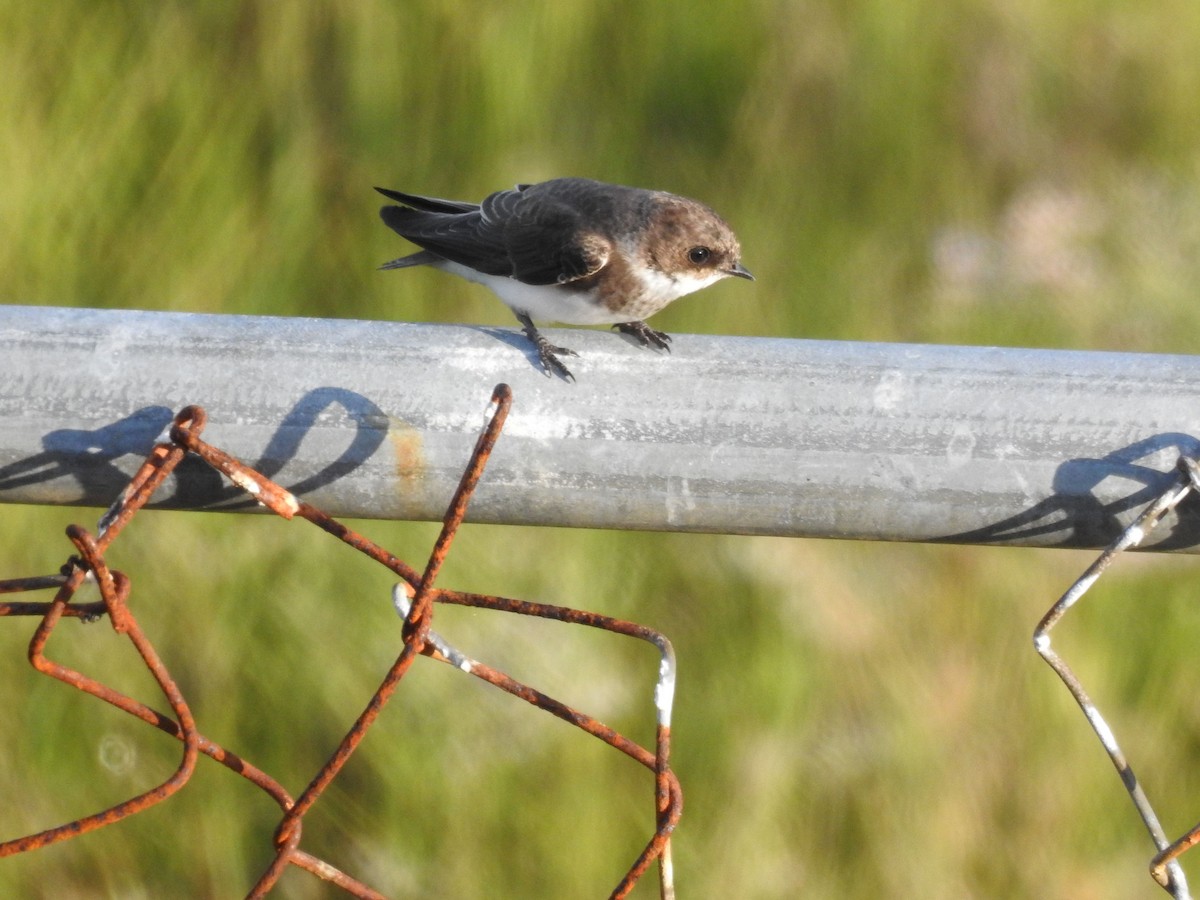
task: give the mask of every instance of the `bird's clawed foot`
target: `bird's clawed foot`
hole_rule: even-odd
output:
[[[671,338],[668,334],[655,330],[642,321],[634,321],[616,324],[612,327],[623,333],[635,337],[641,345],[670,351],[669,345]]]
[[[547,375],[557,375],[569,381],[574,382],[575,378],[568,368],[559,360],[558,355],[578,357],[576,352],[567,348],[552,345],[537,329],[528,315],[518,313],[517,318],[522,324],[524,332],[534,345],[543,369]]]

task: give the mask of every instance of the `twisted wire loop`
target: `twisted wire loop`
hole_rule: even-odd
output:
[[[1033,641],[1036,650],[1058,675],[1080,707],[1117,771],[1158,852],[1150,862],[1150,873],[1154,880],[1176,900],[1190,900],[1191,896],[1178,856],[1200,841],[1200,823],[1173,843],[1168,839],[1152,806],[1110,727],[1072,669],[1052,647],[1050,632],[1068,610],[1076,604],[1109,567],[1120,553],[1138,547],[1151,531],[1190,494],[1200,490],[1200,468],[1194,459],[1180,455],[1177,465],[1180,474],[1173,483],[1148,505],[1137,517],[1099,556],[1051,607],[1034,630]]]
[[[200,437],[208,417],[199,405],[182,408],[123,491],[101,517],[95,534],[73,524],[66,531],[76,551],[57,574],[0,581],[0,595],[54,589],[53,600],[0,602],[0,616],[41,616],[27,653],[33,668],[102,700],[178,739],[184,745],[180,765],[162,784],[108,809],[26,836],[0,842],[0,858],[36,849],[116,823],[167,799],[188,782],[202,753],[266,791],[283,813],[274,835],[275,856],[247,895],[259,898],[269,893],[289,866],[297,866],[360,898],[380,898],[384,895],[301,848],[302,821],[350,758],[418,655],[446,662],[585,731],[650,769],[654,776],[655,832],[612,892],[612,898],[625,898],[652,864],[658,860],[660,895],[666,900],[675,897],[669,841],[682,813],[682,791],[669,763],[671,709],[675,677],[674,652],[664,635],[635,623],[570,608],[439,588],[435,584],[512,405],[512,390],[502,383],[493,390],[487,418],[443,519],[441,531],[421,573],[370,540]],[[131,579],[109,567],[106,551],[188,454],[195,455],[272,512],[286,519],[302,518],[393,572],[399,579],[392,597],[402,619],[402,648],[383,679],[327,761],[297,797],[249,761],[202,735],[185,698],[130,607]],[[430,628],[436,602],[470,606],[596,628],[650,642],[660,653],[660,665],[655,697],[657,712],[656,746],[653,753],[595,719],[464,654]],[[97,619],[106,616],[115,631],[129,639],[160,688],[171,713],[156,711],[92,677],[53,661],[45,651],[57,624],[65,618]],[[97,586],[101,599],[96,602],[73,602],[77,591],[89,581]]]

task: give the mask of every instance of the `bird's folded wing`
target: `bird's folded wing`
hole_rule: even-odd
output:
[[[384,222],[397,233],[421,247],[449,260],[489,275],[511,276],[514,271],[503,239],[503,231],[487,225],[478,211],[454,214],[424,212],[390,205],[381,209],[380,214]]]
[[[571,283],[595,274],[607,263],[612,244],[604,238],[581,227],[579,211],[573,206],[542,195],[535,197],[525,194],[526,185],[514,190],[497,192],[484,200],[481,209],[484,221],[503,230],[505,244],[512,267],[511,276],[524,283],[536,285]]]

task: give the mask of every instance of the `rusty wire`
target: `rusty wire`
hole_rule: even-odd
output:
[[[183,745],[182,759],[174,773],[158,786],[105,810],[26,836],[0,842],[0,857],[33,850],[116,823],[167,799],[187,783],[201,754],[222,764],[268,793],[284,813],[274,834],[275,856],[247,895],[260,898],[270,892],[289,865],[296,865],[360,898],[384,896],[326,861],[301,850],[302,820],[348,761],[418,655],[446,662],[582,729],[654,772],[655,831],[610,896],[623,898],[657,859],[661,897],[674,898],[669,840],[682,812],[682,792],[669,763],[671,705],[674,685],[674,654],[665,636],[639,624],[574,609],[438,588],[434,586],[511,406],[512,394],[507,385],[496,386],[487,419],[444,518],[442,528],[422,573],[381,547],[200,437],[206,422],[205,410],[195,405],[182,409],[112,506],[101,516],[96,535],[74,524],[66,532],[76,550],[58,574],[0,581],[0,595],[55,588],[51,602],[0,602],[0,616],[41,616],[41,620],[29,645],[29,660],[36,670],[80,689],[179,739]],[[286,519],[302,517],[392,571],[401,579],[394,592],[394,602],[403,619],[403,648],[338,747],[296,799],[270,775],[201,734],[192,711],[129,605],[130,577],[110,567],[104,553],[188,453],[196,455],[268,509]],[[436,602],[477,607],[598,628],[651,642],[660,652],[655,750],[651,752],[595,719],[460,652],[430,628]],[[44,650],[56,626],[65,617],[95,619],[106,615],[115,631],[129,638],[161,690],[172,713],[158,712],[93,678],[48,659]],[[74,595],[87,581],[97,584],[100,602],[73,603]]]
[[[1180,456],[1178,462],[1179,477],[1141,512],[1137,518],[1116,538],[1054,604],[1035,628],[1033,639],[1036,650],[1058,675],[1082,710],[1115,767],[1158,852],[1150,862],[1150,872],[1155,881],[1177,900],[1190,900],[1191,895],[1178,856],[1200,841],[1200,823],[1173,843],[1168,839],[1152,806],[1110,727],[1068,664],[1051,646],[1050,631],[1064,615],[1095,583],[1121,552],[1138,547],[1153,529],[1190,494],[1200,490],[1200,470],[1196,461],[1186,456]]]

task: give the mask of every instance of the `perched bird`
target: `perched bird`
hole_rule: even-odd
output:
[[[572,350],[551,345],[533,324],[533,318],[582,325],[610,323],[645,346],[668,349],[669,336],[648,326],[643,320],[680,297],[731,275],[754,280],[740,262],[740,246],[731,228],[710,208],[694,200],[664,192],[625,187],[582,178],[561,178],[493,193],[479,204],[407,194],[382,188],[375,190],[402,205],[381,208],[383,223],[423,250],[384,264],[382,270],[428,265],[490,287],[513,311],[536,349],[544,371],[574,380],[558,355],[578,356]]]

